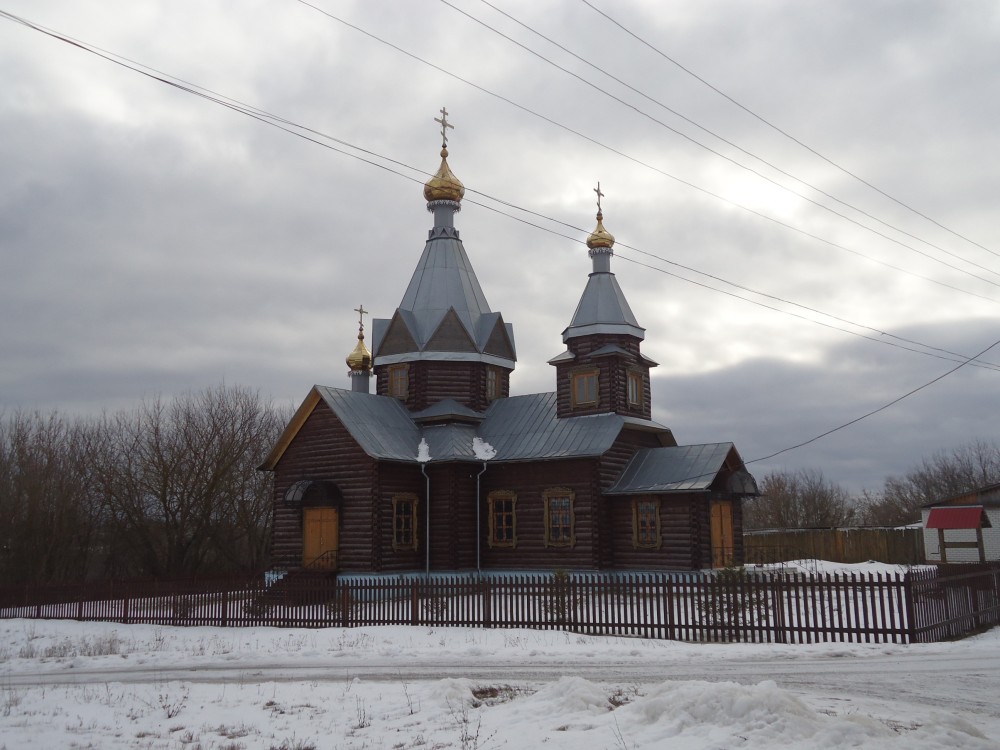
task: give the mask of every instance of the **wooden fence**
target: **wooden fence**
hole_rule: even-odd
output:
[[[68,619],[187,626],[347,627],[388,625],[559,628],[584,633],[697,641],[806,643],[831,641],[877,643],[929,642],[959,637],[1000,623],[1000,564],[917,570],[904,574],[817,575],[722,571],[711,574],[582,574],[402,577],[378,577],[336,580],[297,580],[293,577],[268,585],[258,577],[224,581],[122,582],[0,590],[0,617]]]
[[[846,563],[874,561],[903,565],[916,565],[925,563],[922,528],[849,528],[760,530],[743,532],[744,560],[748,563],[774,563],[800,559],[816,559]]]

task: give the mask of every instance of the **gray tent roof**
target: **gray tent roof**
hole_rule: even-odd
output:
[[[398,400],[388,397],[316,385],[316,390],[367,454],[376,459],[415,462],[420,439],[426,439],[432,460],[476,460],[472,450],[472,439],[477,436],[497,450],[492,462],[518,461],[597,456],[607,451],[626,425],[669,434],[668,428],[652,421],[607,414],[557,419],[556,414],[556,393],[544,393],[500,399],[493,402],[480,425],[455,424],[419,426]]]
[[[481,359],[490,337],[500,320],[500,314],[491,310],[459,235],[459,231],[450,225],[450,207],[435,208],[435,226],[430,230],[428,239],[397,311],[416,346],[414,353],[422,353],[422,358],[472,360]],[[447,315],[452,310],[477,351],[427,351],[427,346]],[[373,319],[373,351],[376,359],[383,362],[413,359],[401,354],[380,357],[380,349],[390,326],[390,319]],[[510,356],[493,354],[499,362],[513,368],[513,330],[511,325],[503,323],[510,346]]]
[[[706,491],[715,480],[729,455],[735,448],[731,442],[709,444],[642,449],[635,454],[617,481],[605,494],[633,494],[696,491]],[[751,476],[744,469],[738,487],[729,488],[740,494],[756,494],[756,486]]]
[[[645,331],[638,323],[613,273],[595,270],[590,276],[570,324],[563,332],[563,341],[584,335],[609,333],[614,334],[622,333],[644,339]]]

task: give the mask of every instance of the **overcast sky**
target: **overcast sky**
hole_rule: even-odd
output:
[[[800,2],[660,2],[461,0],[364,1],[213,0],[0,0],[1,10],[289,121],[286,127],[320,144],[162,83],[8,20],[0,21],[0,408],[87,415],[225,383],[249,385],[280,404],[298,403],[313,383],[350,388],[344,360],[355,344],[357,305],[388,319],[401,298],[431,226],[420,185],[439,163],[438,109],[450,112],[450,165],[468,189],[457,225],[491,307],[513,324],[518,355],[512,394],[553,390],[555,356],[591,268],[583,242],[594,225],[594,186],[600,180],[606,228],[618,238],[612,268],[646,334],[643,352],[660,363],[652,379],[655,418],[671,427],[680,443],[734,441],[746,461],[764,457],[849,422],[942,375],[1000,338],[1000,10],[994,2]],[[982,357],[991,367],[967,366],[886,410],[817,442],[749,466],[758,477],[774,469],[816,468],[853,490],[876,489],[930,455],[977,439],[998,440],[999,346]],[[570,72],[561,70],[468,17],[478,19]],[[653,45],[645,46],[594,8]]]

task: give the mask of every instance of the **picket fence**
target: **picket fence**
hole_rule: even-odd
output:
[[[1000,624],[1000,564],[921,568],[902,574],[815,574],[768,572],[740,569],[700,573],[572,574],[450,575],[314,579],[291,576],[273,583],[259,576],[220,580],[99,582],[70,586],[0,588],[0,618],[70,619],[183,626],[217,626],[344,627],[400,625],[562,629],[588,634],[630,636],[691,641],[806,643],[822,642],[907,643],[937,641],[960,637]]]

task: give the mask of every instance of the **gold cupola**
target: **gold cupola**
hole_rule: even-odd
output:
[[[372,356],[365,343],[363,332],[359,332],[357,344],[352,352],[346,357],[346,362],[352,372],[369,371],[372,366]]]
[[[603,248],[612,248],[614,244],[615,240],[614,236],[606,230],[603,224],[603,216],[601,211],[599,210],[596,216],[597,221],[597,225],[595,229],[589,236],[586,243],[590,249]]]
[[[448,148],[442,148],[441,153],[442,160],[438,171],[424,186],[423,195],[428,202],[443,200],[458,202],[462,200],[465,190],[463,183],[452,172],[447,162]]]
[[[604,228],[603,223],[603,217],[601,203],[601,199],[604,195],[600,188],[600,181],[594,191],[597,196],[597,205],[598,211],[596,215],[597,225],[595,229],[589,236],[586,243],[591,252],[592,258],[595,250],[604,249],[610,250],[614,246],[615,239],[613,235]]]
[[[427,202],[442,201],[460,202],[464,195],[465,189],[462,183],[451,170],[447,161],[448,154],[447,145],[447,130],[455,128],[447,119],[448,114],[446,108],[442,107],[441,112],[442,118],[435,118],[435,122],[441,124],[442,148],[440,154],[442,161],[437,173],[425,184],[423,193]]]
[[[364,338],[364,331],[363,316],[369,312],[364,309],[362,304],[354,311],[359,313],[359,326],[356,345],[352,352],[346,357],[346,362],[350,370],[351,375],[360,374],[370,375],[372,368],[372,355],[366,345]]]

